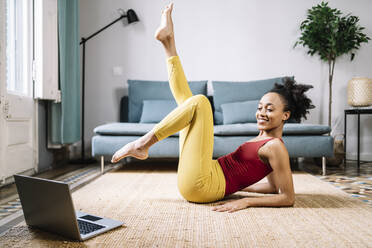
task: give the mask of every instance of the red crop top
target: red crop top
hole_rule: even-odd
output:
[[[259,159],[258,152],[259,148],[274,137],[267,139],[258,141],[250,142],[246,142],[241,145],[233,152],[229,154],[222,156],[217,159],[223,171],[226,181],[225,196],[234,193],[259,181],[267,175],[273,171],[270,165],[265,164]]]

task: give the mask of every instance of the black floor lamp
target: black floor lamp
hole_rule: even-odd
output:
[[[87,164],[96,162],[96,160],[92,159],[86,159],[84,149],[85,151],[84,136],[84,108],[85,102],[84,104],[85,94],[85,46],[86,42],[95,36],[115,23],[125,18],[127,18],[129,24],[135,22],[139,21],[139,20],[134,10],[130,9],[125,13],[122,9],[118,10],[121,16],[112,22],[97,31],[91,35],[87,37],[82,37],[81,40],[80,45],[82,45],[82,100],[82,122],[81,143],[81,158],[77,160],[71,161],[72,163]]]

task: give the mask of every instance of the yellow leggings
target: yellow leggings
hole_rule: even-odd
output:
[[[187,201],[202,203],[217,201],[223,198],[225,193],[225,178],[222,169],[217,160],[213,160],[213,146],[214,140],[212,108],[207,97],[203,95],[195,95],[193,96],[185,76],[178,56],[173,56],[167,59],[168,74],[171,91],[177,103],[178,107],[171,111],[165,118],[155,125],[154,129],[155,135],[159,141],[179,131],[179,154],[178,177],[178,187],[181,194]]]

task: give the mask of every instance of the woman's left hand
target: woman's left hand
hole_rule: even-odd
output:
[[[220,203],[221,205],[214,206],[212,209],[213,211],[222,212],[228,211],[230,213],[249,207],[249,205],[247,199],[241,199],[237,200],[224,203]]]

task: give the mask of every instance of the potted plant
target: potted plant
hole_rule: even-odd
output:
[[[334,73],[336,58],[345,54],[349,54],[351,61],[355,58],[355,53],[360,47],[361,43],[368,43],[369,37],[365,35],[361,30],[365,29],[358,24],[359,18],[350,14],[343,16],[340,10],[330,8],[327,2],[322,2],[307,11],[307,18],[300,24],[301,35],[294,45],[294,47],[301,45],[308,48],[307,54],[313,55],[315,54],[319,55],[321,60],[327,62],[329,67],[328,73],[329,91],[328,124],[331,128],[332,112],[332,84]]]
[[[330,8],[327,2],[323,2],[308,10],[307,18],[300,24],[301,36],[294,46],[301,45],[309,49],[307,53],[311,55],[318,54],[321,60],[327,62],[329,66],[328,80],[329,84],[329,109],[328,124],[331,128],[332,85],[333,76],[336,59],[338,57],[345,54],[350,54],[351,61],[354,59],[355,53],[360,47],[361,43],[367,43],[370,38],[361,32],[365,28],[358,25],[359,18],[349,14],[343,17],[340,10]]]

